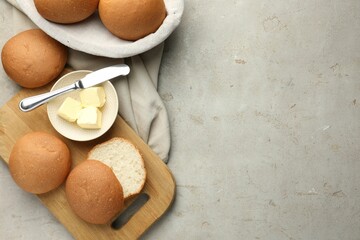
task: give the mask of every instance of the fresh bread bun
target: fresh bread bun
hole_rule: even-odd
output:
[[[12,149],[9,160],[9,169],[12,177],[19,187],[30,193],[39,194],[51,191],[61,185],[65,180],[70,170],[71,164],[71,158],[69,149],[63,141],[53,135],[43,132],[31,132],[18,139]]]
[[[121,185],[111,169],[101,162],[93,160],[85,160],[74,168],[69,175],[66,182],[66,196],[69,204],[73,211],[82,219],[90,223],[97,224],[106,224],[111,220],[123,209],[124,205],[123,191]]]
[[[166,16],[166,9],[163,0],[100,0],[98,8],[99,12],[99,16],[105,27],[116,36],[125,40],[137,40],[144,37],[149,34],[154,32],[159,28]]]
[[[43,17],[48,20],[56,23],[67,24],[79,22],[87,18],[93,14],[97,9],[99,0],[70,0],[72,1],[66,0],[34,0],[35,6],[39,14]]]
[[[132,143],[125,139],[116,137],[105,142],[95,146],[89,153],[87,158],[97,160],[109,166],[114,172],[116,176],[121,184],[123,188],[124,194],[124,198],[126,199],[136,194],[140,193],[145,183],[146,177],[146,172],[143,159],[141,155],[138,150]]]
[[[32,29],[30,30],[24,31],[16,35],[7,41],[2,49],[1,56],[2,64],[5,71],[10,78],[21,86],[27,88],[36,88],[45,85],[56,78],[63,70],[67,60],[67,48],[63,45],[46,34],[46,33],[39,29]]]

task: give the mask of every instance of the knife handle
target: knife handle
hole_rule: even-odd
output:
[[[20,100],[19,106],[20,110],[24,112],[30,111],[38,107],[54,98],[59,96],[63,94],[77,89],[80,88],[79,83],[80,82],[74,82],[76,83],[61,88],[53,91],[38,95],[26,98],[21,101]]]

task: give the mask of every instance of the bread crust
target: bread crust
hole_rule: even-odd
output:
[[[141,184],[137,190],[137,191],[131,193],[130,195],[124,196],[125,200],[125,201],[131,198],[140,193],[144,186],[146,181],[147,175],[144,159],[143,159],[142,155],[138,149],[133,143],[128,140],[124,138],[119,137],[115,137],[96,145],[88,152],[87,159],[91,159],[98,160],[100,159],[94,159],[92,156],[93,152],[98,148],[100,148],[105,145],[110,144],[113,142],[120,141],[124,142],[132,146],[133,148],[138,154],[140,158],[140,164],[145,176],[144,177],[141,183]],[[121,184],[121,180],[119,178],[119,180]],[[124,187],[126,186],[122,185],[124,189]]]
[[[45,85],[56,78],[63,70],[67,61],[68,52],[66,47],[46,34],[46,33],[39,29],[30,29],[17,34],[6,42],[2,50],[1,57],[3,67],[10,79],[11,79],[21,86],[27,88],[37,88]]]
[[[79,22],[84,20],[93,14],[96,10],[98,6],[99,0],[78,0],[74,1],[74,0],[70,1],[66,0],[34,0],[35,7],[40,15],[44,18],[55,23],[68,24]]]
[[[134,41],[153,33],[159,28],[166,16],[166,12],[165,5],[163,0],[100,0],[98,8],[99,12],[99,17],[104,25],[111,33],[120,38],[126,40]]]
[[[123,190],[121,185],[112,170],[107,165],[95,160],[85,160],[74,168],[69,175],[66,182],[66,196],[70,206],[77,216],[89,223],[96,224],[105,224],[112,220],[123,208],[124,206]]]
[[[43,132],[31,132],[18,139],[12,149],[9,160],[9,169],[12,177],[17,184],[19,186],[24,190],[31,193],[39,194],[51,191],[61,185],[65,180],[71,168],[71,159],[70,150],[64,142],[58,138],[50,134]]]

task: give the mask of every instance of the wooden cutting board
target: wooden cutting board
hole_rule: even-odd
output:
[[[42,202],[52,213],[68,230],[76,239],[96,240],[105,239],[137,239],[157,220],[161,217],[171,204],[174,198],[175,192],[175,182],[171,173],[167,167],[162,161],[149,147],[126,123],[122,118],[118,117],[110,130],[104,135],[98,139],[86,142],[78,142],[66,139],[56,132],[48,119],[46,111],[46,104],[32,111],[26,113],[19,111],[18,104],[23,98],[49,91],[53,83],[44,87],[36,89],[23,89],[8,102],[0,108],[0,155],[6,163],[8,163],[11,150],[17,139],[18,139],[26,133],[33,131],[44,131],[55,135],[62,139],[67,145],[71,151],[73,163],[72,168],[84,160],[89,150],[95,145],[116,136],[125,138],[129,140],[138,147],[144,159],[147,172],[147,178],[146,183],[142,192],[147,194],[149,197],[148,201],[118,230],[112,229],[111,224],[105,225],[97,225],[89,224],[81,220],[73,213],[68,204],[65,195],[64,183],[61,187],[48,193],[37,195]],[[125,202],[127,208],[134,199]]]

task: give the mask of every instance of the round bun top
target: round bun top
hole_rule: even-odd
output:
[[[137,40],[155,32],[159,28],[166,16],[166,9],[163,0],[99,0],[99,17],[107,29],[116,36],[125,40]]]
[[[35,7],[40,15],[44,18],[52,22],[64,24],[67,24],[79,22],[87,18],[93,14],[96,10],[98,6],[99,0],[81,0],[71,1],[65,0],[67,1],[61,0],[34,0]]]
[[[50,134],[43,132],[31,132],[17,140],[11,152],[9,160],[9,168],[11,175],[16,183],[24,190],[31,193],[39,194],[51,191],[61,185],[65,180],[70,170],[71,162],[70,152],[67,146],[58,138]]]
[[[66,182],[66,196],[70,206],[76,214],[82,219],[90,223],[97,224],[106,224],[116,216],[124,207],[124,200],[122,187],[111,168],[100,162],[95,160],[86,160],[74,168],[69,175]]]
[[[9,78],[25,88],[36,88],[45,85],[56,78],[63,70],[67,60],[67,48],[63,45],[49,36],[40,29],[30,29],[22,32],[9,39],[5,44],[2,50],[1,57],[3,67]]]

